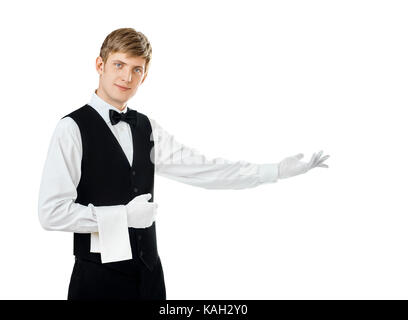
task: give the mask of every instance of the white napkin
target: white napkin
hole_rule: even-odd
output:
[[[91,239],[90,252],[96,253],[100,253],[99,237],[99,233],[97,232],[93,232],[95,233],[91,233]]]
[[[101,253],[101,257],[102,263],[106,263],[132,259],[132,254],[128,230],[127,213],[126,207],[123,205],[118,205],[116,206],[100,206],[98,207],[92,206],[98,223],[98,232],[91,233],[90,248],[90,252]]]

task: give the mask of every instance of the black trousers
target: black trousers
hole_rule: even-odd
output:
[[[134,276],[129,275],[94,262],[75,257],[75,262],[70,281],[68,292],[68,300],[166,300],[166,291],[163,272],[161,263],[160,256],[153,270],[149,270],[145,265],[141,263],[136,266],[136,271]]]

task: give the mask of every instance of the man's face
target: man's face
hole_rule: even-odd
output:
[[[125,53],[117,52],[109,55],[105,64],[100,56],[96,60],[96,68],[100,76],[97,94],[108,103],[120,109],[124,107],[129,99],[134,96],[138,88],[143,82],[147,75],[145,72],[145,59],[141,57],[129,56]]]

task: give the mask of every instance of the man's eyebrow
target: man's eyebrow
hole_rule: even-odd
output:
[[[112,62],[116,63],[120,63],[124,65],[128,65],[126,63],[120,60],[113,60]],[[134,67],[138,67],[145,68],[142,66],[136,66],[138,65],[134,66]]]

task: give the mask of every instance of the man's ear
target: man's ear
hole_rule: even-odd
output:
[[[104,63],[101,57],[99,55],[96,59],[96,69],[99,75],[101,75],[103,73]]]

